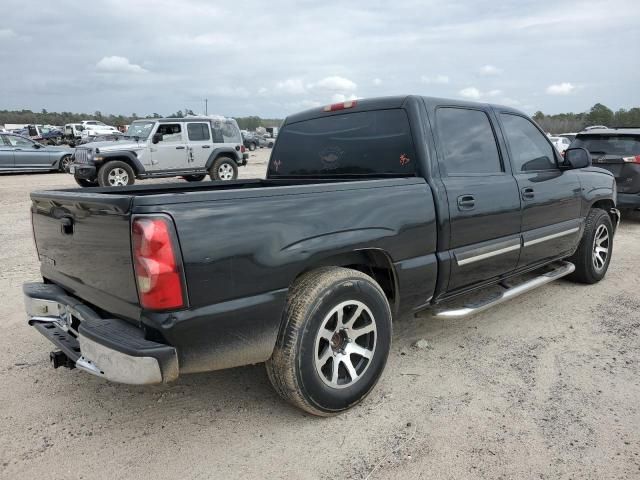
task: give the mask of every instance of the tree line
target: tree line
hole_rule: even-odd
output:
[[[38,112],[24,110],[0,110],[0,125],[11,124],[34,124],[55,125],[62,126],[69,123],[78,123],[83,120],[97,120],[113,126],[123,125],[127,125],[136,120],[154,118],[163,118],[164,116],[158,113],[154,113],[144,116],[140,116],[135,113],[128,115],[123,115],[103,114],[99,111],[95,111],[94,114],[66,112],[48,112],[45,108]],[[234,117],[241,129],[254,130],[258,127],[270,127],[279,126],[283,120],[279,119],[269,119],[256,116],[249,116],[247,117]],[[195,115],[193,111],[188,109],[184,111],[180,110],[166,116],[172,118],[182,118],[188,115]]]
[[[533,118],[545,131],[556,134],[563,133],[578,132],[588,126],[595,125],[603,125],[609,127],[636,127],[640,128],[640,107],[635,107],[628,110],[624,109],[620,109],[615,112],[606,106],[600,103],[596,103],[588,112],[578,113],[564,113],[552,115],[546,115],[540,111],[534,113]]]

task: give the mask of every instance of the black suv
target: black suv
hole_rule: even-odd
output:
[[[594,165],[608,170],[614,174],[618,190],[617,201],[619,208],[635,209],[640,207],[640,128],[601,128],[579,133],[570,148],[582,147],[588,150],[592,156]]]

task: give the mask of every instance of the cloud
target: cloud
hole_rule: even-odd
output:
[[[96,70],[107,73],[119,73],[132,74],[147,73],[147,70],[139,65],[130,63],[128,58],[117,56],[110,56],[108,57],[103,57],[96,65]]]
[[[475,87],[468,87],[458,91],[459,95],[465,98],[474,99],[479,99],[482,95],[480,91],[480,90]]]
[[[494,76],[502,74],[502,70],[492,65],[488,64],[483,66],[480,69],[480,74],[486,76]]]
[[[420,81],[423,83],[428,84],[448,84],[450,80],[448,76],[447,75],[437,74],[439,75],[431,76],[426,76],[424,75],[420,77]]]
[[[380,78],[374,78],[372,81],[373,85],[378,86],[382,85],[383,82],[382,81]]]
[[[339,103],[351,100],[356,100],[359,98],[355,95],[351,94],[352,95],[346,95],[341,93],[337,93],[332,95],[331,100],[332,103]]]
[[[546,88],[546,93],[550,95],[567,95],[573,92],[577,87],[571,83],[567,82],[564,82],[559,84],[552,84]]]
[[[0,29],[0,39],[5,39],[12,38],[16,36],[16,34],[12,29],[4,28],[2,29]]]
[[[309,88],[314,89],[321,89],[333,91],[349,92],[357,90],[357,84],[351,80],[343,77],[337,76],[329,76],[322,79],[315,83],[309,85]]]
[[[289,78],[287,79],[276,83],[276,89],[283,93],[291,95],[298,95],[306,93],[306,88],[301,78]]]
[[[490,97],[494,97],[498,96],[502,94],[502,90],[496,89],[494,89],[487,92],[486,91],[486,95]]]

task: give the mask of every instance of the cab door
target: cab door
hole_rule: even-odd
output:
[[[183,130],[183,124],[179,123],[159,123],[154,134],[160,137],[158,143],[152,144],[151,153],[152,166],[147,170],[158,171],[187,170],[189,167],[187,145]]]
[[[203,169],[212,151],[212,147],[210,126],[210,122],[186,122],[188,144],[188,158],[189,168]]]
[[[518,267],[523,267],[539,263],[572,251],[580,239],[582,223],[581,215],[581,185],[575,170],[561,170],[558,166],[559,156],[546,135],[527,117],[511,112],[500,112],[499,117],[521,198],[522,208],[522,226],[523,248]]]
[[[465,106],[437,107],[435,113],[435,134],[438,153],[438,165],[447,196],[449,215],[451,265],[448,291],[454,291],[476,283],[489,280],[514,270],[518,262],[521,247],[520,232],[520,198],[517,185],[507,162],[503,160],[488,110],[469,108]]]

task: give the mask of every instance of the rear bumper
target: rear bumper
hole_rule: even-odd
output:
[[[165,383],[178,379],[178,356],[175,347],[145,339],[143,330],[136,327],[122,320],[101,317],[93,310],[76,299],[67,295],[65,291],[56,285],[39,283],[28,283],[23,286],[28,323],[37,330],[63,352],[76,367],[94,375],[116,382],[135,385]]]
[[[623,193],[618,193],[617,198],[617,208],[640,208],[640,193],[633,194]]]

